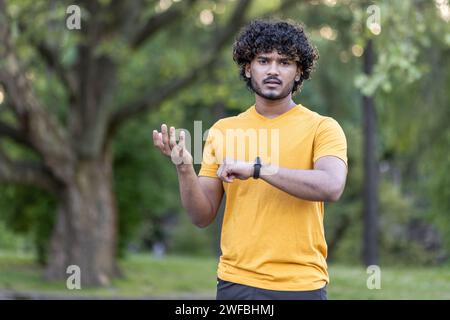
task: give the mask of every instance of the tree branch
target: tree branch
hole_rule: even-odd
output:
[[[54,194],[60,190],[61,186],[46,167],[42,164],[33,162],[17,162],[11,161],[0,149],[0,183],[8,183],[22,185],[34,186]]]
[[[63,127],[59,125],[56,118],[41,106],[32,89],[32,85],[25,76],[25,72],[22,69],[15,51],[11,35],[10,24],[6,15],[4,0],[0,0],[0,42],[2,45],[0,48],[0,82],[3,83],[9,97],[10,104],[20,124],[23,133],[42,157],[47,165],[57,177],[64,181],[72,174],[71,168],[73,157],[67,137]]]
[[[188,0],[186,4],[172,5],[169,9],[158,14],[152,16],[146,23],[136,34],[131,41],[130,45],[133,49],[137,49],[139,47],[153,35],[168,25],[177,21],[182,17],[184,11],[183,8],[185,6],[190,6],[194,4],[197,0]]]
[[[26,136],[20,131],[18,129],[11,126],[3,122],[0,122],[0,137],[5,136],[22,145],[34,150],[34,147]]]
[[[68,70],[65,70],[59,62],[57,54],[46,44],[43,42],[35,44],[36,48],[41,57],[46,64],[57,76],[66,88],[68,90],[69,102],[70,103],[74,102],[76,98],[76,93],[75,95],[76,89],[74,79],[71,78]]]
[[[216,37],[216,41],[213,43],[211,53],[210,59],[216,58],[216,55],[224,46],[238,31],[242,25],[246,22],[245,15],[252,1],[250,0],[241,0],[237,3],[232,15],[228,22],[226,27],[219,31]]]
[[[59,79],[68,90],[69,101],[71,102],[75,101],[76,97],[76,91],[75,80],[71,75],[68,70],[65,70],[59,61],[58,55],[48,44],[43,41],[39,41],[35,39],[31,39],[31,44],[36,50],[48,68],[53,72],[54,72]],[[22,32],[26,31],[27,27],[25,23],[19,22],[18,25],[20,31]]]
[[[226,26],[218,34],[215,38],[215,42],[209,47],[211,48],[204,59],[198,59],[204,62],[195,67],[188,73],[182,77],[170,81],[165,85],[156,89],[152,92],[129,104],[128,106],[119,108],[111,117],[108,129],[108,137],[114,135],[120,125],[124,123],[127,119],[157,107],[167,98],[175,92],[185,88],[193,83],[199,76],[202,72],[212,66],[216,61],[219,52],[238,30],[244,21],[246,12],[250,5],[251,0],[242,0],[237,3],[233,13]]]

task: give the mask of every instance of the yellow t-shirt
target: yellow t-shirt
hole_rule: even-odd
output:
[[[222,183],[227,197],[221,236],[222,253],[218,267],[218,277],[224,280],[265,289],[294,291],[313,290],[324,287],[329,281],[326,262],[327,252],[323,223],[324,213],[324,202],[308,201],[294,197],[260,179],[251,178],[246,180],[235,179],[232,183]],[[260,156],[263,163],[270,163],[281,167],[295,169],[313,169],[314,161],[323,156],[331,155],[340,158],[347,164],[347,146],[344,132],[334,119],[320,115],[299,104],[278,117],[270,119],[259,114],[253,106],[237,116],[222,119],[215,123],[209,131],[204,150],[202,165],[198,176],[217,177],[216,172],[225,157],[243,161],[254,162],[256,155]]]

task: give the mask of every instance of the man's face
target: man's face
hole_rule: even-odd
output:
[[[256,56],[250,64],[246,66],[245,72],[247,77],[252,79],[251,80],[252,89],[261,97],[271,100],[278,100],[287,97],[292,91],[294,84],[294,82],[300,80],[300,71],[297,65],[296,61],[290,60],[286,56],[278,54],[279,53],[275,50],[270,53],[261,53]]]

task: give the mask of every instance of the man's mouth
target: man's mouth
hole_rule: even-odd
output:
[[[272,78],[272,79],[270,78],[265,80],[262,82],[266,85],[273,86],[277,86],[281,84],[281,81],[277,79]]]
[[[264,84],[269,85],[280,85],[281,83],[281,81],[274,79],[268,79],[270,80],[266,80],[265,79]]]

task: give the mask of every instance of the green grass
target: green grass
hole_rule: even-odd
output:
[[[369,290],[366,283],[369,276],[366,272],[365,268],[361,267],[337,265],[332,265],[329,267],[330,281],[328,292],[328,299],[416,299],[420,300],[427,299],[450,299],[450,270],[449,266],[441,267],[424,268],[414,267],[381,267],[381,288]]]
[[[149,255],[131,255],[124,261],[120,263],[123,276],[114,280],[110,286],[105,288],[83,288],[79,290],[67,290],[65,281],[57,282],[47,282],[43,280],[43,268],[35,263],[32,256],[0,253],[0,292],[4,290],[22,292],[38,292],[46,294],[61,294],[75,296],[94,296],[139,298],[152,297],[202,297],[215,297],[216,273],[216,258],[200,258],[176,256],[169,256],[159,260]]]
[[[157,259],[149,255],[132,255],[120,263],[125,276],[115,280],[108,288],[83,288],[79,290],[67,290],[64,282],[45,282],[42,278],[42,268],[37,265],[29,255],[20,255],[0,252],[0,291],[35,293],[51,295],[57,294],[67,296],[144,298],[150,297],[173,298],[214,298],[216,281],[216,258],[200,258],[176,256],[171,256],[161,259]],[[330,265],[329,269],[331,282],[328,287],[328,299],[450,299],[450,267],[419,268],[381,267],[381,289],[369,290],[366,285],[368,275],[364,267],[358,266]]]

